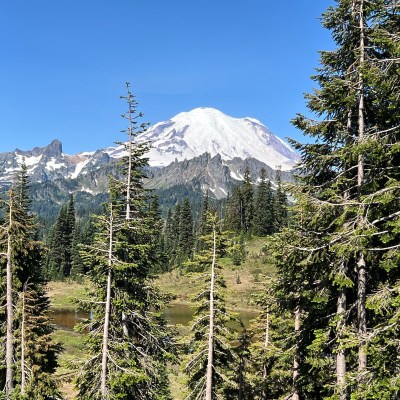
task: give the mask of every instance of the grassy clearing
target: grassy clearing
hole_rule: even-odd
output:
[[[57,368],[56,375],[60,380],[62,393],[66,400],[77,399],[77,393],[72,382],[75,377],[74,369],[70,366],[78,361],[86,358],[86,350],[82,334],[69,330],[57,329],[54,334],[54,338],[62,345],[64,350],[60,355],[58,360],[59,362],[59,367]]]
[[[256,237],[246,243],[247,255],[246,260],[239,266],[234,266],[231,260],[227,258],[219,260],[220,265],[223,266],[222,272],[228,288],[227,301],[228,308],[239,311],[249,309],[254,309],[255,306],[252,300],[252,295],[263,289],[264,276],[272,276],[275,272],[273,268],[265,263],[265,256],[262,250],[266,239],[262,238]],[[161,275],[156,281],[159,287],[165,292],[172,293],[175,297],[174,303],[188,303],[191,299],[199,290],[201,286],[201,282],[190,276],[184,274],[178,269]]]
[[[74,369],[70,365],[79,360],[83,360],[86,356],[86,350],[84,344],[83,335],[74,331],[57,328],[54,334],[54,339],[61,344],[64,350],[58,357],[59,366],[56,371],[56,375],[60,380],[60,385],[63,396],[67,400],[77,399],[77,393],[74,387],[73,380],[75,377]],[[72,301],[77,298],[84,298],[83,290],[85,284],[69,281],[59,281],[55,282],[49,282],[47,286],[47,291],[51,304],[51,308],[57,309],[69,309],[73,310],[77,307]]]
[[[72,301],[77,298],[82,299],[84,298],[84,284],[71,281],[56,281],[54,282],[49,282],[47,286],[47,293],[50,299],[52,308],[71,309],[76,309],[76,305]]]

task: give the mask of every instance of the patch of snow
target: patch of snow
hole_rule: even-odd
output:
[[[46,164],[46,169],[55,171],[54,170],[62,168],[67,166],[63,163],[57,163],[56,159],[53,156]]]
[[[19,167],[15,168],[11,167],[7,168],[6,168],[4,172],[7,173],[11,173],[17,171],[21,170],[20,169]]]
[[[248,117],[244,118],[244,119],[256,124],[261,125],[263,125],[260,121],[254,118]]]
[[[288,150],[293,151],[293,150],[289,144],[290,143],[288,143],[282,139],[278,137],[277,138]]]
[[[228,195],[226,191],[221,187],[219,188],[225,195],[226,197]]]
[[[110,147],[104,150],[110,157],[115,158],[120,158],[124,157],[127,153],[125,150],[125,146],[121,145],[117,147]]]
[[[240,180],[244,180],[244,178],[240,173],[239,175],[234,172],[235,171],[230,170],[230,175],[233,179]]]
[[[20,154],[16,154],[16,159],[18,164],[21,165],[23,164],[23,161],[25,161],[25,165],[28,167],[36,166],[41,160],[42,159],[42,155],[35,157],[36,156],[26,157]]]
[[[93,195],[96,193],[94,191],[88,188],[85,188],[84,185],[81,189],[81,191],[86,192]]]
[[[87,158],[87,159],[83,161],[78,163],[75,168],[75,170],[74,172],[70,174],[70,178],[74,179],[78,177],[84,167],[90,162],[90,158]]]

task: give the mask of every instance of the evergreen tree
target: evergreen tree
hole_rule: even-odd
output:
[[[150,219],[154,221],[155,234],[154,243],[154,252],[155,250],[154,259],[156,264],[154,272],[159,272],[168,271],[169,267],[169,258],[165,248],[163,228],[164,223],[161,217],[161,214],[158,197],[154,196],[150,201],[149,210],[149,215]]]
[[[200,209],[200,214],[196,236],[196,247],[195,251],[197,252],[204,249],[202,247],[203,243],[200,237],[206,235],[211,232],[210,231],[210,227],[208,223],[207,222],[208,215],[211,210],[211,208],[208,191],[207,192],[203,199],[201,210]]]
[[[233,242],[229,249],[229,255],[234,265],[239,266],[246,258],[246,254],[245,241],[243,232],[237,237],[233,237]],[[229,233],[225,231],[225,235],[229,235]]]
[[[279,303],[274,294],[275,290],[274,283],[270,278],[264,284],[265,286],[264,291],[255,296],[255,302],[262,310],[256,319],[251,322],[248,332],[251,339],[250,350],[250,358],[244,370],[244,380],[248,387],[245,398],[252,399],[271,399],[288,398],[292,392],[292,375],[293,351],[295,347],[296,339],[293,334],[293,322],[289,314],[279,307]]]
[[[285,226],[287,226],[288,220],[288,213],[287,209],[288,205],[286,194],[282,186],[281,174],[280,167],[276,171],[276,181],[277,187],[276,192],[274,196],[273,208],[272,209],[274,225],[274,232],[278,232]]]
[[[93,244],[84,249],[82,256],[88,268],[88,276],[92,285],[88,288],[91,301],[81,303],[82,308],[93,311],[93,319],[87,322],[82,328],[88,330],[88,342],[90,358],[82,367],[77,381],[81,399],[169,399],[168,380],[165,371],[165,365],[174,358],[174,349],[171,332],[160,313],[160,309],[168,299],[159,293],[152,282],[153,276],[151,272],[156,269],[156,249],[159,227],[154,212],[149,211],[148,193],[143,187],[143,170],[148,160],[142,156],[149,150],[146,143],[132,145],[131,141],[125,146],[128,154],[123,160],[122,169],[124,180],[110,179],[110,199],[103,214],[97,218],[97,229]],[[133,101],[128,85],[127,102],[131,110]],[[131,175],[130,179],[125,175],[129,170]]]
[[[170,270],[173,264],[174,254],[175,240],[173,228],[173,213],[172,209],[169,209],[168,212],[163,231],[163,244],[164,252],[166,259],[166,270]]]
[[[62,206],[51,234],[49,256],[49,275],[53,278],[64,278],[70,276],[74,260],[78,262],[76,251],[77,241],[75,225],[75,220],[76,220],[73,196],[71,195],[68,203]]]
[[[236,376],[236,382],[237,388],[233,391],[237,393],[237,400],[255,399],[252,397],[251,388],[246,377],[246,370],[251,360],[250,345],[251,347],[251,339],[247,332],[242,323],[241,324],[242,334],[240,335],[238,348],[235,349],[239,361]]]
[[[253,225],[254,213],[254,196],[253,185],[251,179],[250,173],[250,169],[247,164],[244,174],[244,180],[241,187],[242,206],[242,210],[243,222],[242,226],[245,233],[251,233]]]
[[[179,254],[180,260],[184,261],[192,256],[194,248],[194,244],[195,240],[194,235],[194,229],[192,213],[191,206],[188,198],[185,198],[180,209],[179,226],[179,233],[178,242]]]
[[[171,228],[171,245],[172,243],[171,250],[171,261],[173,266],[178,266],[181,258],[179,245],[180,231],[181,209],[181,205],[182,204],[178,203],[175,208],[172,221]]]
[[[262,168],[260,172],[260,182],[257,189],[254,208],[254,234],[261,236],[265,236],[274,233],[274,217],[273,213],[274,199],[273,195],[270,181],[265,178],[267,177],[265,168]]]
[[[187,376],[187,382],[188,392],[187,399],[203,399],[210,400],[219,396],[226,398],[237,398],[237,391],[235,391],[234,375],[235,371],[232,367],[236,362],[237,358],[230,344],[233,339],[233,334],[228,324],[234,319],[226,309],[223,293],[225,283],[219,272],[217,260],[218,249],[217,230],[217,219],[215,215],[209,214],[209,223],[213,232],[202,238],[207,245],[205,249],[195,255],[193,260],[186,264],[190,264],[188,269],[193,270],[192,264],[198,264],[202,265],[196,270],[204,271],[202,278],[205,282],[205,286],[194,299],[198,304],[191,330],[190,342],[185,346],[189,354],[183,365],[184,370]]]
[[[237,233],[241,232],[244,228],[243,203],[242,193],[239,186],[234,186],[232,190],[232,194],[228,197],[226,205],[226,210],[224,224],[224,228]]]
[[[210,230],[210,226],[207,222],[208,215],[210,211],[210,206],[209,195],[208,190],[205,196],[204,196],[200,214],[199,235],[204,235],[208,234]]]
[[[54,330],[48,315],[49,311],[50,303],[42,288],[30,282],[23,284],[22,290],[19,295],[16,317],[20,323],[17,333],[16,341],[17,347],[17,355],[20,360],[18,368],[20,376],[18,378],[20,392],[24,399],[52,400],[61,397],[57,382],[54,378],[54,372],[58,366],[57,359],[57,355],[61,352],[62,348],[52,337]]]

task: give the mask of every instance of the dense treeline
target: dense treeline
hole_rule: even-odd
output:
[[[232,191],[227,200],[224,222],[225,228],[234,232],[249,235],[254,234],[260,236],[266,236],[281,230],[288,223],[288,203],[286,195],[282,185],[280,170],[277,170],[275,182],[276,189],[274,191],[271,183],[266,177],[266,170],[261,168],[259,179],[257,185],[251,181],[250,172],[249,168],[247,167],[244,174],[244,179],[242,184],[235,187]]]
[[[279,231],[288,224],[288,200],[281,181],[279,169],[276,175],[276,189],[272,189],[272,184],[266,177],[266,171],[261,169],[258,182],[251,182],[250,171],[247,167],[243,182],[235,187],[227,200],[223,202],[212,199],[206,193],[200,206],[192,203],[187,196],[173,207],[169,209],[164,222],[161,217],[161,208],[157,197],[149,197],[147,203],[152,215],[157,221],[158,226],[163,226],[160,230],[155,251],[158,259],[157,268],[154,272],[161,272],[168,271],[178,266],[182,267],[184,262],[191,259],[201,248],[201,236],[206,233],[206,214],[211,211],[219,215],[221,229],[230,232],[229,236],[235,240],[237,245],[231,253],[231,257],[235,260],[235,264],[239,264],[245,255],[244,247],[244,237],[248,238],[252,235],[267,236]],[[50,279],[62,279],[67,278],[78,279],[87,271],[79,255],[79,246],[89,243],[93,236],[93,230],[90,224],[78,225],[73,197],[71,195],[69,202],[62,206],[56,221],[50,232],[48,241],[47,274]]]

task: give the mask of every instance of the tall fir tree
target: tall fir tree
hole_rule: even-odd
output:
[[[192,256],[194,249],[195,238],[194,237],[194,228],[191,205],[188,198],[185,198],[180,208],[179,229],[178,245],[179,251],[179,255],[181,262],[184,261]]]
[[[274,199],[271,186],[271,182],[265,177],[267,177],[265,168],[262,168],[260,172],[260,181],[257,190],[255,198],[254,211],[254,223],[253,221],[254,229],[254,234],[261,236],[265,236],[274,233],[274,221],[273,206],[274,204],[273,199]]]
[[[88,274],[91,284],[89,291],[91,301],[82,303],[82,307],[93,311],[93,319],[84,324],[83,328],[88,330],[88,340],[90,359],[82,367],[77,381],[81,399],[169,399],[168,379],[164,366],[174,358],[174,349],[172,334],[160,312],[161,307],[165,305],[167,297],[160,294],[152,282],[155,265],[156,248],[159,229],[154,212],[150,212],[148,200],[149,195],[143,186],[144,168],[148,163],[144,155],[148,150],[148,143],[138,144],[131,140],[126,146],[127,155],[122,161],[122,180],[110,179],[110,199],[105,209],[105,213],[97,218],[97,230],[93,244],[84,249],[82,256],[88,267]],[[126,98],[130,111],[134,106],[130,103],[134,100],[127,85],[128,94]],[[130,172],[130,179],[125,175]]]
[[[154,240],[154,249],[155,253],[154,256],[155,264],[154,268],[156,268],[151,272],[157,273],[164,272],[169,270],[169,258],[165,246],[165,234],[163,230],[165,224],[161,216],[160,204],[157,196],[155,196],[150,199],[149,211],[149,215],[150,219],[154,221],[155,236],[153,240]]]
[[[247,164],[244,174],[244,179],[241,187],[242,201],[242,211],[241,209],[243,223],[242,224],[243,231],[246,233],[251,233],[253,227],[254,213],[254,195],[253,184],[251,180],[250,169]]]
[[[218,230],[217,217],[209,212],[208,223],[212,232],[203,237],[204,249],[196,254],[193,260],[187,262],[187,268],[192,271],[200,271],[201,278],[206,283],[194,300],[197,304],[189,340],[185,345],[188,355],[183,361],[183,369],[187,377],[187,399],[202,399],[209,400],[220,397],[228,399],[238,398],[234,377],[235,371],[233,367],[238,361],[230,343],[234,339],[233,332],[228,324],[235,319],[226,309],[223,291],[225,287],[225,283],[219,271],[218,261],[218,242],[221,242],[221,234]]]
[[[246,382],[247,390],[244,398],[261,400],[287,398],[291,395],[293,385],[292,378],[292,367],[296,338],[293,334],[293,322],[289,313],[279,306],[279,301],[275,293],[275,282],[271,279],[266,279],[264,283],[264,290],[256,294],[254,300],[261,310],[260,314],[252,321],[248,329],[248,334],[251,338],[251,342],[249,346],[250,354],[248,362],[244,369],[244,381]]]
[[[226,206],[226,210],[224,222],[224,227],[226,230],[230,230],[237,233],[241,232],[244,228],[243,201],[242,192],[240,186],[233,186],[232,192],[229,196],[227,200]]]
[[[163,230],[163,251],[166,258],[166,268],[169,272],[171,269],[173,264],[174,254],[175,240],[173,228],[173,212],[171,208],[168,211],[167,218],[166,218]]]
[[[171,250],[171,263],[175,268],[179,263],[181,258],[179,245],[180,231],[181,209],[181,205],[179,202],[175,207],[173,214],[173,217],[171,227],[171,245],[172,243]]]
[[[209,212],[211,211],[210,208],[210,202],[208,190],[205,196],[204,196],[200,213],[200,217],[198,235],[205,235],[209,233],[210,233],[210,227],[207,221]]]
[[[276,171],[276,182],[277,188],[274,197],[273,208],[272,208],[274,228],[274,232],[279,232],[283,227],[287,226],[288,220],[288,204],[287,197],[282,185],[281,171],[279,167]]]
[[[76,219],[74,200],[72,195],[70,195],[69,202],[63,205],[61,208],[55,224],[52,229],[50,240],[49,248],[48,273],[51,278],[56,279],[62,279],[70,276],[74,261],[79,262],[76,253],[77,250]]]

